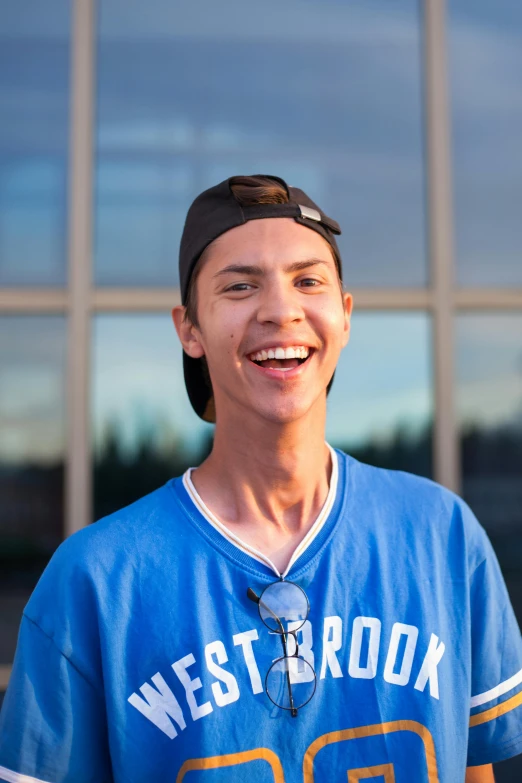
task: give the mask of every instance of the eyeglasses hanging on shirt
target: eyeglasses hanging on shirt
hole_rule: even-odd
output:
[[[265,690],[269,698],[276,706],[290,711],[292,716],[296,717],[300,708],[307,704],[315,693],[316,685],[316,675],[314,669],[306,659],[299,655],[299,647],[296,634],[306,622],[309,612],[309,601],[303,589],[296,584],[282,579],[268,585],[259,596],[250,586],[247,591],[248,598],[257,604],[261,620],[271,633],[277,633],[281,639],[283,650],[283,656],[275,660],[267,672],[265,679]]]

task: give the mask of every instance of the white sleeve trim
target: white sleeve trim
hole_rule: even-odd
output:
[[[522,682],[522,669],[510,678],[490,690],[478,695],[471,697],[470,706],[472,708],[481,705],[498,697],[506,693],[510,690],[518,685]]]
[[[8,783],[50,783],[46,781],[12,771],[0,765],[0,780],[5,781]]]

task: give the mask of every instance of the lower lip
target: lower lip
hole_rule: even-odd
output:
[[[289,369],[285,369],[265,368],[256,364],[250,360],[248,360],[252,366],[266,377],[282,381],[289,381],[300,376],[304,372],[308,365],[313,354],[310,354],[306,361],[296,367]]]

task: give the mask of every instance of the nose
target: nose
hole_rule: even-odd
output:
[[[304,320],[304,314],[302,306],[299,300],[299,293],[289,281],[278,279],[272,281],[265,286],[258,300],[259,304],[257,312],[257,321],[260,323],[272,323],[278,326],[282,326],[290,323]]]

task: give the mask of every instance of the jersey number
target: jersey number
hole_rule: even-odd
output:
[[[307,749],[303,761],[303,783],[316,783],[314,776],[314,763],[324,749],[334,744],[402,732],[409,732],[418,736],[422,742],[425,767],[428,783],[439,783],[433,739],[428,729],[416,721],[404,720],[353,728],[327,733],[317,738]],[[258,748],[252,750],[212,757],[188,760],[183,764],[176,778],[176,783],[182,783],[189,772],[236,766],[254,761],[264,761],[270,766],[272,783],[285,783],[284,771],[280,759],[272,750],[265,748]],[[347,783],[355,783],[380,777],[384,779],[384,783],[403,783],[396,778],[393,762],[375,766],[347,769]],[[251,783],[256,783],[250,778]]]

